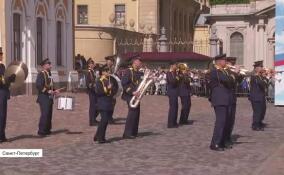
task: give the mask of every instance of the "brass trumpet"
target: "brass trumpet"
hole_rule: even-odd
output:
[[[188,71],[189,69],[188,65],[185,63],[178,63],[177,66],[177,72],[178,74],[184,72],[184,71]]]
[[[242,68],[240,68],[240,74],[245,75],[247,75],[251,72],[249,70]],[[226,66],[231,70],[235,72],[236,70],[236,66],[228,65]]]

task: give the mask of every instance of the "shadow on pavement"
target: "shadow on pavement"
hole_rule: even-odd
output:
[[[114,118],[114,122],[122,121],[126,121],[126,118],[118,117],[116,118]]]
[[[188,120],[188,122],[184,124],[180,124],[181,126],[186,125],[192,125],[197,121],[195,120]]]
[[[149,136],[162,135],[160,133],[148,132],[140,132],[139,134],[138,132],[138,137],[142,137]]]
[[[149,136],[162,135],[160,133],[148,132],[140,132],[142,133],[138,133],[138,135],[136,139],[143,137]],[[110,142],[114,142],[124,140],[124,138],[122,137],[114,137],[107,140]]]
[[[51,135],[61,134],[59,133],[66,133],[70,131],[67,129],[60,129],[58,130],[53,131],[52,130]]]
[[[16,136],[8,139],[8,142],[12,142],[18,140],[27,139],[31,139],[35,138],[36,139],[43,138],[37,135],[18,135],[20,136]],[[59,129],[61,130],[56,130],[51,133],[51,135],[54,135],[62,133],[67,133],[70,131],[67,129]]]
[[[71,135],[75,134],[73,135],[78,134],[83,134],[83,132],[79,131],[73,131],[75,132],[69,131],[65,133]]]
[[[11,138],[8,139],[8,142],[12,142],[18,140],[25,139],[36,138],[40,138],[36,135],[21,135],[19,136],[18,136]]]
[[[251,137],[249,136],[243,136],[238,134],[234,134],[233,133],[232,138],[233,143],[239,145],[237,144],[251,143],[256,143],[254,142],[240,141],[237,140],[240,138],[247,137]]]

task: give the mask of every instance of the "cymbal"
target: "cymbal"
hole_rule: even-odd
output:
[[[15,88],[19,88],[23,84],[26,79],[28,75],[28,69],[25,63],[16,61],[14,62],[12,62],[7,68],[5,72],[5,77],[7,78],[13,74],[15,74],[16,75],[15,82],[11,83],[10,88],[14,89]]]

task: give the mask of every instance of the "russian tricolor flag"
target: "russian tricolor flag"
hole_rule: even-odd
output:
[[[276,54],[275,57],[275,66],[283,66],[284,64],[284,53],[279,53],[281,54]]]

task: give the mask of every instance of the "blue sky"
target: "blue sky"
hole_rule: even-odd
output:
[[[276,54],[283,53],[284,53],[284,0],[276,0],[276,32]]]

